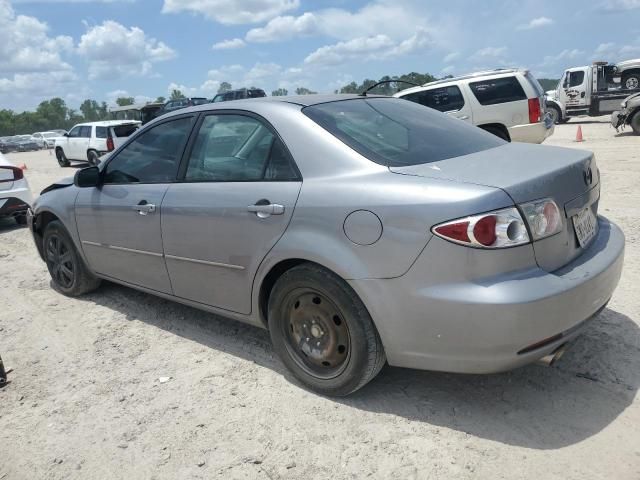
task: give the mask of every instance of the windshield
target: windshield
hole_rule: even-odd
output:
[[[429,163],[478,152],[503,145],[504,141],[478,128],[427,107],[406,100],[391,98],[361,98],[320,104],[304,108],[303,112],[310,118],[360,154],[377,163],[387,166],[403,166]]]

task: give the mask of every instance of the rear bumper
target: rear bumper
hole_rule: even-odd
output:
[[[449,243],[437,238],[433,239],[406,275],[394,279],[356,280],[349,282],[366,304],[380,333],[389,363],[396,366],[430,370],[469,373],[489,373],[507,370],[531,363],[550,353],[580,333],[586,325],[585,321],[595,316],[607,303],[618,283],[622,269],[624,253],[624,235],[618,227],[601,217],[599,235],[582,255],[558,271],[550,273],[536,267],[480,278],[469,279],[470,273],[452,281],[450,273],[442,270],[447,261],[439,259],[453,251]],[[469,273],[476,267],[473,255],[450,261],[467,266]],[[534,348],[530,347],[549,338],[554,339]],[[437,277],[446,277],[440,282]]]
[[[552,121],[548,121],[546,117],[542,122],[520,125],[508,128],[509,133],[512,141],[516,142],[533,143],[541,143],[548,137],[554,133],[555,127]]]

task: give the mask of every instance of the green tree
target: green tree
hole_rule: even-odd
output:
[[[79,108],[85,121],[96,121],[100,119],[100,106],[96,100],[86,99],[80,106]]]
[[[345,94],[352,93],[357,93],[359,92],[357,83],[352,81],[352,82],[347,85],[343,86],[340,90],[339,93]]]
[[[217,93],[219,94],[221,93],[225,93],[231,90],[232,90],[232,86],[229,82],[223,81],[220,85]]]
[[[170,100],[177,100],[186,98],[184,94],[179,90],[177,89],[173,89],[170,96]]]
[[[299,95],[303,95],[316,94],[317,92],[312,91],[304,87],[298,87],[295,91],[296,94]]]
[[[287,96],[288,94],[288,90],[284,88],[279,88],[273,91],[272,92],[272,96]]]
[[[97,112],[100,120],[104,120],[108,119],[109,113],[108,107],[107,103],[103,101],[98,108]]]
[[[166,102],[166,98],[164,96],[160,96],[156,98],[155,103],[164,103]]]
[[[133,97],[120,97],[116,99],[116,104],[119,106],[124,106],[133,105],[135,100]]]

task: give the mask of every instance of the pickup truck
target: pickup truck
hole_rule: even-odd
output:
[[[556,123],[564,123],[570,118],[576,116],[597,116],[611,113],[619,108],[622,101],[631,94],[640,91],[640,59],[626,61],[613,65],[606,62],[595,62],[590,66],[575,67],[566,69],[555,90],[547,91],[546,107]]]

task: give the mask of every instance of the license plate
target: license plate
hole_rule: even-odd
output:
[[[597,221],[590,207],[587,207],[579,213],[573,216],[574,229],[576,233],[580,246],[583,247],[589,243],[592,240],[596,233]]]

